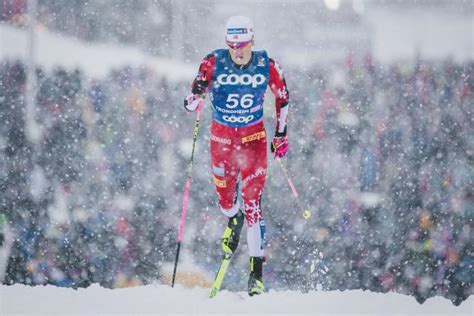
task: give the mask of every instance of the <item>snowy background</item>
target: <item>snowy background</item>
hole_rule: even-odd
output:
[[[0,280],[0,311],[10,313],[89,313],[91,296],[100,297],[105,307],[96,313],[173,312],[172,307],[186,300],[202,306],[204,312],[226,307],[225,298],[245,301],[234,312],[256,312],[245,308],[252,303],[258,312],[272,313],[263,306],[275,305],[280,312],[311,312],[326,301],[322,313],[392,313],[388,305],[401,307],[393,313],[472,314],[474,186],[474,5],[472,1],[385,1],[381,0],[311,1],[93,1],[29,1],[1,0],[0,5]],[[306,223],[278,164],[270,160],[263,207],[267,228],[267,256],[264,277],[271,294],[254,302],[243,296],[248,272],[248,256],[244,240],[237,253],[222,288],[227,290],[216,306],[205,301],[207,290],[178,288],[175,292],[161,284],[169,284],[195,117],[183,111],[182,102],[203,55],[223,45],[225,20],[233,14],[246,14],[255,21],[256,49],[265,49],[283,65],[290,91],[291,111],[289,121],[290,155],[284,161],[300,195],[300,202],[314,213]],[[221,257],[219,241],[226,222],[219,210],[210,175],[209,142],[210,107],[206,104],[201,125],[177,281],[184,286],[209,286]],[[272,135],[274,126],[273,101],[270,93],[265,104],[267,129]],[[50,285],[76,288],[94,286],[78,291],[53,287],[27,287],[9,284]],[[123,306],[123,294],[138,301],[136,310]],[[154,306],[155,297],[165,297],[168,304]],[[74,296],[78,303],[56,304],[59,300],[70,302]],[[104,288],[145,287],[111,291]],[[286,305],[303,306],[299,310],[285,309]],[[22,304],[24,297],[31,297],[31,304]],[[348,305],[335,307],[341,301]]]

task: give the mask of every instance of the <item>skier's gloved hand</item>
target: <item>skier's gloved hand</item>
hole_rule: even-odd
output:
[[[204,100],[203,99],[200,95],[192,93],[190,93],[185,97],[184,102],[184,106],[186,110],[191,112],[194,111],[202,106]]]
[[[281,134],[277,133],[275,135],[271,144],[271,152],[275,154],[275,158],[280,158],[284,157],[287,153],[289,148],[288,137],[286,136],[286,132]]]
[[[195,94],[202,95],[204,95],[206,92],[209,85],[209,81],[205,80],[196,80],[193,84],[191,92]]]

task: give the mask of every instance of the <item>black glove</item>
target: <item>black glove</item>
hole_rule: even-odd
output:
[[[206,80],[196,80],[193,85],[191,93],[199,95],[204,95],[206,91],[209,84],[210,83]]]

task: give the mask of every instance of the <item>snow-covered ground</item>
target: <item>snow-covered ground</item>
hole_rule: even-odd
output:
[[[21,285],[0,286],[0,312],[1,316],[12,315],[130,315],[152,314],[167,315],[173,314],[200,315],[214,314],[223,315],[243,314],[248,315],[337,315],[442,315],[450,316],[459,315],[473,315],[474,297],[472,296],[460,306],[453,306],[449,300],[439,297],[429,299],[422,305],[418,304],[413,297],[393,293],[385,294],[366,292],[360,290],[352,291],[311,292],[306,294],[289,291],[273,291],[258,297],[249,297],[244,291],[239,293],[223,291],[213,299],[208,298],[208,289],[196,288],[192,289],[184,288],[178,285],[174,288],[166,285],[151,285],[132,288],[108,290],[95,285],[85,289],[76,290],[47,286],[32,287]]]
[[[36,32],[36,51],[35,58],[37,63],[48,70],[60,65],[68,69],[78,68],[92,77],[101,78],[107,75],[111,69],[127,65],[148,67],[171,81],[191,78],[196,71],[195,66],[186,65],[183,62],[150,56],[137,48],[111,44],[99,43],[89,43],[51,32],[45,29],[38,28]],[[6,59],[13,60],[28,60],[28,41],[29,35],[27,29],[21,29],[6,25],[0,25],[0,60]]]

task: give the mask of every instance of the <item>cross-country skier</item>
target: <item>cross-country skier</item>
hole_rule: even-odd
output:
[[[205,57],[200,65],[198,73],[191,86],[191,92],[185,97],[184,106],[189,111],[195,111],[203,101],[203,96],[208,92],[212,103],[213,117],[210,139],[213,178],[222,211],[230,220],[222,238],[222,246],[225,253],[230,255],[236,250],[243,224],[244,213],[248,224],[247,236],[250,259],[250,275],[248,283],[248,295],[262,294],[265,290],[262,278],[262,267],[264,260],[264,242],[265,228],[260,201],[266,179],[267,165],[267,148],[266,133],[263,121],[263,107],[265,91],[269,85],[275,96],[276,120],[276,132],[271,144],[271,151],[279,158],[285,156],[288,150],[287,121],[289,94],[281,68],[275,60],[269,58],[266,51],[253,51],[254,39],[253,24],[249,18],[240,16],[232,16],[226,24],[226,39],[227,49],[217,49]],[[243,206],[237,201],[238,179],[240,173],[241,179]]]

